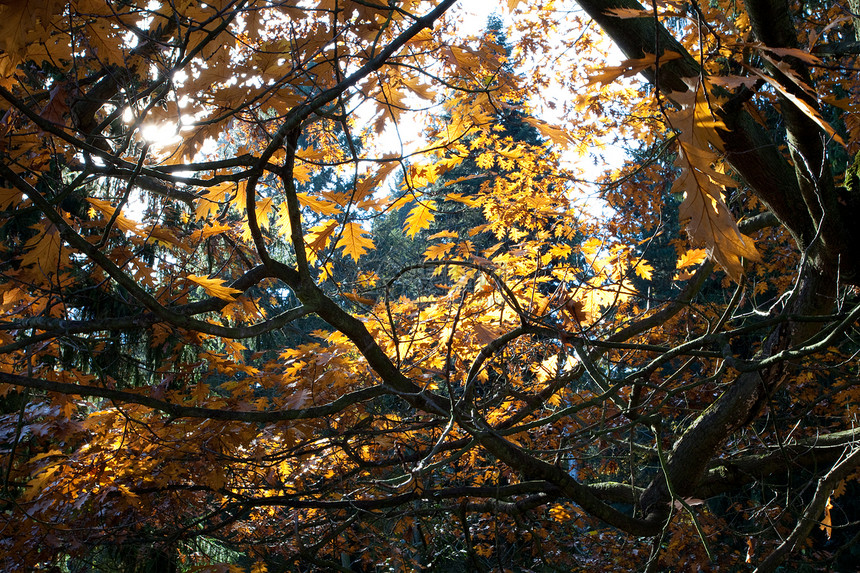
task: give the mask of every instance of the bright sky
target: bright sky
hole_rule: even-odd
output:
[[[511,21],[505,2],[477,1],[462,0],[453,8],[452,15],[460,21],[457,31],[458,36],[464,37],[480,35],[486,28],[489,17],[494,14],[501,18],[505,29],[511,29]],[[424,144],[420,137],[424,127],[424,120],[419,113],[404,113],[400,118],[397,128],[389,127],[382,135],[376,149],[367,151],[374,155],[381,155],[386,152],[398,152],[408,153],[421,148]],[[154,148],[175,143],[181,136],[175,125],[143,126],[142,133],[144,138],[152,143]],[[546,90],[535,97],[534,108],[548,123],[561,123],[561,118],[551,117],[551,110],[540,102],[549,100],[564,101],[570,97],[563,90]],[[569,165],[578,167],[583,170],[585,178],[594,179],[598,174],[593,157],[582,157],[571,151],[563,155]],[[355,112],[358,117],[358,124],[363,125],[369,123],[371,116],[370,106],[359,106]],[[604,155],[610,164],[620,164],[623,158],[623,150],[604,150]],[[214,141],[209,140],[201,151],[205,154],[214,152]],[[599,171],[605,169],[606,165],[603,161]],[[424,100],[417,105],[428,105]],[[583,189],[583,193],[590,194],[588,190]],[[516,38],[511,38],[512,43],[516,43]],[[622,59],[619,53],[618,60]]]

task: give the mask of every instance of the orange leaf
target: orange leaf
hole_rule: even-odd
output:
[[[348,293],[344,292],[343,296],[351,301],[369,306],[373,306],[375,304],[375,300],[370,298],[362,297],[356,293]]]
[[[831,509],[834,507],[832,503],[832,495],[828,497],[823,518],[820,527],[820,529],[824,531],[828,539],[830,539],[832,534],[832,522]]]

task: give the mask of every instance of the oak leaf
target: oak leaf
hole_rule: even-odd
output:
[[[701,264],[707,258],[708,254],[705,249],[689,249],[676,261],[676,269],[683,269],[687,267]]]
[[[18,189],[10,188],[0,187],[0,210],[9,210],[14,205],[18,203],[22,196],[22,194]]]
[[[428,229],[435,218],[434,209],[436,204],[431,201],[422,201],[412,208],[405,222],[406,233],[410,238],[414,238],[421,230]]]
[[[790,91],[773,77],[753,68],[753,72],[777,90],[780,94],[791,102],[802,112],[819,126],[833,140],[844,146],[846,145],[844,140],[824,118],[819,111],[806,101],[802,99]]]
[[[305,238],[305,241],[314,253],[318,253],[325,249],[332,235],[339,225],[335,220],[329,220],[311,228]]]
[[[631,77],[658,63],[662,64],[669,61],[681,58],[681,54],[670,51],[666,51],[658,57],[654,54],[646,54],[643,58],[623,60],[618,66],[608,66],[601,68],[602,72],[589,76],[588,85],[592,85],[596,83],[600,83],[604,85],[611,83],[620,77]]]
[[[373,299],[367,297],[363,297],[356,293],[352,292],[344,292],[343,295],[347,299],[357,303],[369,306],[375,305],[376,301]]]
[[[723,268],[733,280],[739,280],[743,272],[743,259],[757,261],[761,259],[752,239],[741,233],[723,197],[725,187],[736,185],[733,180],[715,168],[719,158],[712,148],[722,150],[723,144],[717,129],[727,129],[711,107],[715,95],[706,96],[705,92],[708,88],[695,78],[685,80],[690,88],[687,92],[671,94],[671,98],[679,105],[680,110],[666,113],[672,127],[678,131],[679,150],[675,165],[681,171],[672,188],[672,192],[683,194],[684,198],[679,211],[680,220],[686,221],[687,231],[694,243],[704,244],[710,254]]]
[[[335,248],[342,248],[345,254],[351,256],[356,262],[364,253],[374,248],[374,243],[370,238],[363,236],[369,233],[355,222],[349,222],[344,227],[342,235]]]
[[[318,213],[329,216],[338,214],[342,211],[337,205],[327,200],[314,197],[306,193],[298,193],[297,196],[300,204]]]
[[[445,242],[438,244],[429,246],[424,253],[424,258],[428,260],[442,259],[448,254],[455,245],[453,242]]]
[[[26,251],[21,260],[21,266],[25,267],[35,265],[43,274],[48,275],[56,273],[62,245],[62,240],[56,226],[48,221],[44,221],[32,227],[38,232],[35,236],[28,240],[25,246]]]
[[[651,280],[654,269],[652,265],[651,265],[643,261],[635,266],[635,271],[636,275],[645,280]]]
[[[205,277],[191,274],[186,277],[187,280],[203,288],[208,295],[224,300],[233,302],[236,298],[235,295],[242,294],[241,290],[230,287],[224,285],[225,281],[221,279]]]

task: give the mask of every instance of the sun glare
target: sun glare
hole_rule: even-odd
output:
[[[181,138],[178,132],[177,125],[173,123],[162,123],[158,124],[146,124],[142,126],[140,132],[143,139],[154,147],[162,147],[177,143]]]

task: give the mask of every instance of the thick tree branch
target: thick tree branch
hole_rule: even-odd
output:
[[[0,382],[17,386],[69,395],[97,397],[108,399],[120,403],[133,403],[163,412],[175,418],[193,418],[252,423],[270,423],[283,421],[319,418],[340,412],[349,407],[376,397],[390,393],[390,390],[381,385],[374,386],[345,394],[329,404],[293,410],[283,410],[271,412],[249,411],[236,411],[186,406],[176,404],[134,392],[59,382],[3,372],[0,372]]]

